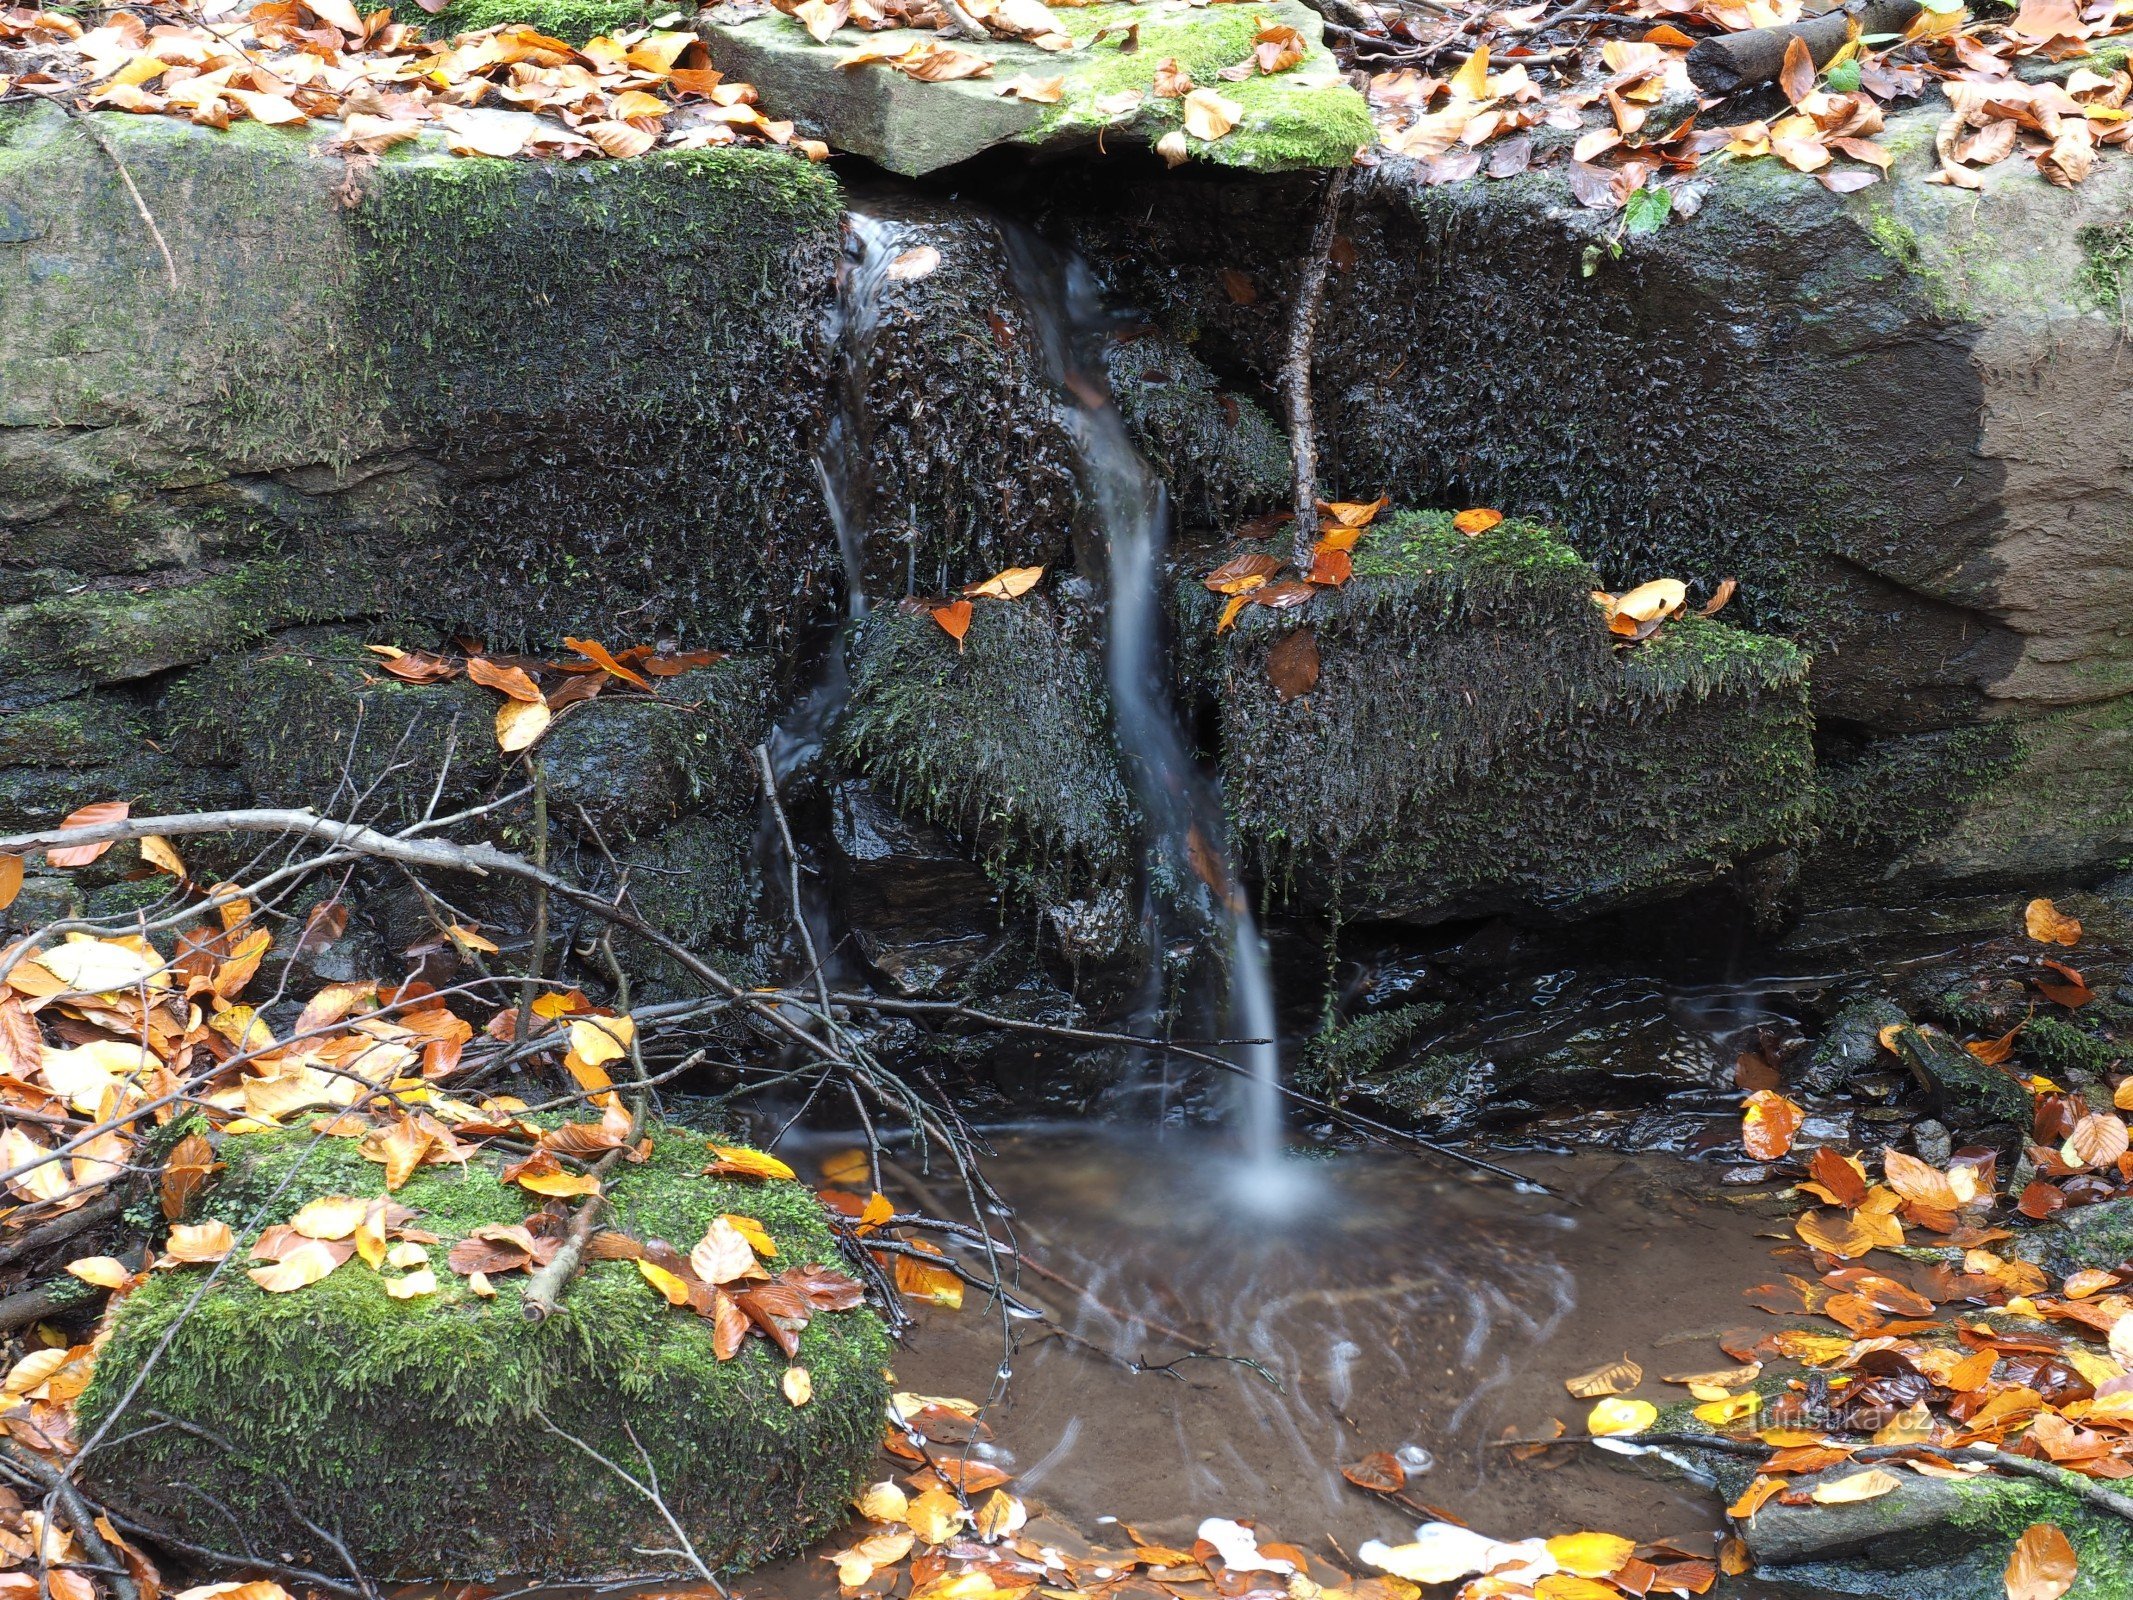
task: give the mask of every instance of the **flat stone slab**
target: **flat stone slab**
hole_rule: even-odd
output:
[[[1104,148],[1152,144],[1182,123],[1182,101],[1151,92],[1158,64],[1176,59],[1200,88],[1212,89],[1243,109],[1234,129],[1218,139],[1185,138],[1190,158],[1266,172],[1343,165],[1373,137],[1367,109],[1323,44],[1320,17],[1297,0],[1252,4],[1158,2],[1056,9],[1059,28],[1075,42],[1067,52],[999,39],[979,43],[911,28],[870,32],[848,25],[818,44],[794,18],[749,4],[723,5],[698,20],[718,69],[756,86],[765,114],[795,122],[803,132],[908,177],[940,170],[1007,142],[1051,150],[1100,142]],[[879,62],[846,68],[838,63],[860,48],[892,52],[935,39],[994,62],[986,76],[927,83]],[[1277,25],[1292,27],[1307,41],[1304,61],[1285,71],[1226,83],[1218,72],[1249,59],[1258,30]],[[1002,91],[1015,79],[1064,80],[1056,104],[1024,99]]]

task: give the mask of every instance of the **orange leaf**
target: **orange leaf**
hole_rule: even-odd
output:
[[[1453,525],[1456,531],[1468,537],[1476,537],[1493,529],[1504,521],[1504,515],[1501,511],[1490,508],[1471,508],[1457,513],[1453,518]]]
[[[1046,567],[1038,566],[1008,568],[981,582],[966,587],[963,592],[966,596],[1013,600],[1030,590],[1042,577]]]
[[[650,692],[653,686],[646,678],[619,662],[597,641],[567,637],[563,641],[565,646],[601,667],[604,672]]]
[[[476,656],[467,662],[467,675],[475,682],[499,691],[515,701],[537,705],[543,701],[543,693],[523,669],[513,666],[502,666],[484,657]]]
[[[959,654],[962,650],[972,615],[972,603],[966,599],[958,599],[930,607],[930,616],[957,644]]]
[[[63,821],[62,827],[89,827],[123,820],[130,815],[130,803],[121,801],[91,803],[69,814]],[[50,849],[47,853],[48,864],[54,867],[69,868],[87,865],[97,860],[111,848],[111,842]]]
[[[1251,600],[1249,593],[1241,593],[1231,597],[1226,603],[1217,624],[1215,631],[1218,636],[1234,624],[1236,618]]]
[[[1281,566],[1279,559],[1265,552],[1249,552],[1233,558],[1219,566],[1202,580],[1204,587],[1216,594],[1230,596],[1239,595],[1264,584]]]
[[[2079,920],[2061,913],[2050,898],[2037,898],[2029,902],[2025,909],[2025,929],[2029,938],[2037,942],[2070,946],[2077,944],[2082,936],[2082,925]]]
[[[0,910],[6,909],[15,899],[19,893],[24,879],[24,864],[21,857],[8,854],[0,854]]]
[[[1790,102],[1797,107],[1814,89],[1815,70],[1811,54],[1804,40],[1796,35],[1788,41],[1779,77],[1780,86]]]
[[[1759,1161],[1779,1160],[1788,1153],[1804,1119],[1804,1109],[1775,1091],[1761,1090],[1749,1095],[1743,1119],[1743,1143],[1749,1155]]]
[[[1311,566],[1306,578],[1309,583],[1337,588],[1343,586],[1353,575],[1352,559],[1346,550],[1330,548],[1323,542],[1314,552]]]
[[[2006,1600],[2057,1600],[2071,1589],[2078,1574],[2078,1557],[2066,1535],[2053,1524],[2037,1523],[2027,1528],[2015,1543],[2004,1573]]]
[[[1358,528],[1367,527],[1390,502],[1389,496],[1382,496],[1368,503],[1317,501],[1317,509],[1340,526]]]
[[[1381,1494],[1397,1493],[1405,1487],[1406,1474],[1397,1457],[1388,1452],[1375,1452],[1354,1465],[1341,1468],[1343,1478],[1361,1488]]]

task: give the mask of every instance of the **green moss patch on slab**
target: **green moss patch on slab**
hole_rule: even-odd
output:
[[[1228,634],[1213,636],[1219,601],[1189,576],[1180,586],[1183,636],[1206,653],[1205,681],[1221,715],[1224,785],[1237,837],[1257,855],[1274,891],[1354,916],[1426,921],[1489,911],[1563,917],[1656,898],[1723,876],[1736,861],[1799,841],[1812,797],[1804,659],[1791,644],[1685,615],[1640,647],[1616,651],[1591,599],[1592,570],[1546,529],[1512,519],[1479,539],[1465,539],[1436,513],[1390,516],[1357,544],[1351,582],[1291,611],[1247,607]],[[1312,692],[1283,703],[1268,680],[1267,652],[1302,627],[1313,628],[1322,670]]]
[[[1320,17],[1298,0],[1272,0],[1261,6],[1223,5],[1179,13],[1154,4],[1104,4],[1056,11],[1057,25],[1077,42],[1072,51],[1049,52],[1014,40],[956,44],[995,63],[988,76],[925,84],[877,63],[842,69],[837,61],[859,47],[896,51],[934,36],[919,30],[843,30],[819,44],[791,17],[774,14],[739,22],[699,21],[718,67],[757,86],[767,113],[794,120],[804,131],[910,177],[941,170],[1005,142],[1040,147],[1147,145],[1182,124],[1181,102],[1150,93],[1158,64],[1176,58],[1202,87],[1216,89],[1242,109],[1235,129],[1220,139],[1186,141],[1193,160],[1264,172],[1347,165],[1374,137],[1366,106],[1322,44]],[[1227,84],[1217,74],[1249,58],[1259,26],[1293,26],[1308,42],[1305,60],[1289,71]],[[1000,95],[1002,86],[1019,76],[1064,79],[1062,98],[1052,105]],[[1105,110],[1098,102],[1129,92],[1142,97],[1128,108]],[[1136,26],[1139,48],[1128,52],[1118,46]]]
[[[578,46],[593,38],[644,25],[652,19],[653,9],[640,0],[455,0],[423,24],[427,36],[447,40],[455,35],[511,23],[526,23],[544,34]]]
[[[285,1484],[313,1520],[336,1530],[373,1574],[407,1581],[536,1572],[553,1577],[645,1570],[641,1549],[674,1543],[654,1506],[542,1425],[540,1415],[633,1470],[649,1454],[670,1505],[709,1562],[733,1571],[790,1551],[834,1523],[880,1439],[887,1341],[868,1310],[816,1315],[802,1334],[798,1358],[814,1379],[813,1401],[795,1409],[778,1390],[786,1360],[754,1336],[731,1362],[714,1359],[709,1323],[665,1304],[629,1261],[591,1262],[543,1323],[522,1316],[525,1274],[503,1274],[485,1301],[444,1265],[450,1245],[478,1225],[519,1223],[540,1203],[479,1158],[469,1167],[424,1167],[394,1196],[443,1242],[429,1247],[440,1291],[404,1302],[385,1294],[385,1277],[353,1259],[320,1283],[288,1294],[263,1293],[234,1261],[187,1315],[206,1268],[160,1273],[122,1303],[80,1411],[86,1430],[105,1419],[163,1338],[172,1340],[148,1374],[133,1415],[161,1412],[216,1430],[234,1453],[173,1429],[148,1433],[98,1455],[100,1482],[127,1503],[191,1518],[195,1489],[210,1492],[253,1530],[273,1529],[276,1550],[311,1550],[316,1541],[291,1523],[278,1491]],[[619,1166],[611,1180],[612,1226],[687,1250],[720,1213],[753,1215],[777,1243],[776,1267],[839,1262],[817,1202],[799,1183],[706,1179],[706,1143],[682,1128],[661,1128],[647,1164]],[[384,1195],[383,1168],[358,1156],[354,1142],[294,1132],[222,1138],[225,1171],[198,1209],[249,1236],[323,1195]]]

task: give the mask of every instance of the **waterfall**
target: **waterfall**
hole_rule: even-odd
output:
[[[1248,1158],[1240,1178],[1239,1196],[1274,1210],[1287,1203],[1290,1168],[1283,1164],[1284,1129],[1274,1002],[1265,949],[1229,854],[1219,792],[1194,759],[1175,712],[1163,640],[1163,558],[1170,518],[1166,488],[1135,447],[1109,392],[1100,350],[1112,324],[1093,275],[1081,260],[1055,252],[1023,228],[1002,224],[1015,286],[1030,312],[1070,426],[1093,529],[1105,545],[1109,595],[1106,613],[1106,668],[1115,735],[1127,779],[1143,816],[1157,918],[1213,937],[1225,955],[1227,1029],[1232,1036],[1261,1042],[1234,1047],[1244,1075],[1242,1130]]]
[[[882,301],[882,288],[895,255],[895,229],[884,220],[855,210],[845,216],[845,255],[837,274],[837,298],[829,329],[836,351],[835,406],[815,462],[828,512],[836,532],[846,576],[849,615],[856,618],[866,614],[865,549],[873,512],[873,433],[867,395]]]

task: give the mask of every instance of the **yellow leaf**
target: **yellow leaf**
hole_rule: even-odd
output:
[[[1751,1389],[1695,1407],[1693,1413],[1698,1419],[1714,1427],[1720,1427],[1757,1413],[1762,1407],[1762,1396]]]
[[[563,1198],[596,1194],[600,1192],[600,1179],[591,1173],[575,1173],[567,1171],[545,1172],[528,1172],[516,1178],[515,1183],[529,1191],[546,1197]]]
[[[895,1565],[909,1554],[915,1539],[910,1530],[898,1529],[870,1534],[846,1550],[829,1553],[828,1558],[836,1564],[840,1585],[847,1590],[857,1589],[868,1582],[877,1570]]]
[[[411,1117],[403,1117],[389,1127],[375,1130],[363,1136],[358,1146],[358,1152],[367,1159],[378,1161],[384,1165],[388,1192],[397,1191],[421,1164],[434,1138]]]
[[[329,1241],[345,1239],[355,1232],[373,1203],[367,1199],[342,1196],[330,1196],[317,1199],[300,1208],[290,1219],[289,1225],[298,1233],[308,1238]]]
[[[935,1267],[913,1257],[899,1255],[896,1259],[895,1277],[898,1290],[903,1294],[951,1309],[960,1309],[963,1299],[963,1283],[958,1276],[943,1267]],[[933,1256],[940,1253],[919,1240],[912,1247]]]
[[[1228,599],[1218,621],[1215,631],[1218,636],[1232,625],[1245,606],[1251,603],[1252,597],[1248,592],[1235,595]]]
[[[262,1290],[271,1293],[286,1293],[304,1288],[323,1280],[339,1267],[341,1259],[325,1242],[312,1240],[298,1246],[279,1261],[249,1270],[248,1275]]]
[[[396,1279],[390,1279],[385,1282],[385,1290],[390,1297],[400,1300],[408,1300],[437,1293],[438,1283],[433,1271],[425,1267]]]
[[[1489,531],[1504,521],[1503,512],[1488,508],[1475,508],[1461,511],[1454,516],[1453,525],[1456,531],[1468,537],[1476,537]]]
[[[787,1368],[781,1380],[781,1389],[785,1397],[794,1408],[805,1407],[813,1397],[813,1387],[811,1375],[805,1366],[792,1366]]]
[[[506,753],[514,753],[531,747],[546,730],[553,717],[544,701],[527,702],[508,698],[499,706],[495,721],[495,730],[500,750]]]
[[[775,1243],[765,1228],[757,1219],[739,1214],[724,1214],[720,1219],[738,1231],[757,1255],[767,1259],[775,1258],[777,1251]]]
[[[288,97],[271,93],[225,88],[221,92],[244,109],[253,120],[269,126],[298,124],[308,121],[306,114]]]
[[[1892,1473],[1880,1468],[1872,1468],[1817,1486],[1810,1492],[1814,1503],[1825,1505],[1855,1503],[1883,1496],[1900,1487],[1900,1480]]]
[[[1487,44],[1479,46],[1448,82],[1448,87],[1454,99],[1476,102],[1486,99],[1489,53]]]
[[[145,982],[160,988],[169,984],[161,961],[117,942],[79,937],[38,955],[35,962],[68,988],[85,993],[109,993],[133,989]],[[163,976],[162,984],[151,983],[156,976]]]
[[[362,1218],[352,1233],[357,1255],[374,1271],[379,1270],[386,1261],[387,1249],[385,1234],[385,1203],[381,1200],[374,1200],[368,1205]]]
[[[898,1524],[906,1521],[908,1500],[904,1490],[892,1480],[885,1480],[868,1485],[851,1502],[860,1515],[870,1521],[887,1524]]]
[[[497,1292],[491,1280],[485,1272],[477,1271],[469,1275],[468,1288],[471,1293],[480,1298],[491,1299],[496,1297]]]
[[[1587,1578],[1607,1577],[1620,1570],[1635,1552],[1635,1542],[1610,1533],[1584,1531],[1550,1538],[1545,1542],[1548,1553],[1563,1571]]]
[[[925,1543],[935,1545],[946,1543],[953,1538],[960,1527],[965,1513],[954,1497],[937,1486],[928,1489],[909,1502],[906,1520],[913,1533]]]
[[[675,1274],[640,1256],[636,1261],[636,1266],[644,1278],[673,1306],[682,1306],[689,1302],[690,1290],[686,1282]]]
[[[1683,582],[1662,577],[1639,585],[1616,598],[1614,602],[1614,612],[1638,623],[1649,622],[1680,610],[1686,603],[1686,589]]]
[[[118,1290],[130,1282],[132,1273],[118,1259],[107,1256],[93,1256],[69,1262],[64,1270],[78,1279],[95,1287],[107,1290]]]
[[[224,1259],[234,1247],[234,1235],[228,1223],[216,1220],[195,1224],[177,1224],[170,1229],[166,1243],[166,1260],[180,1264],[207,1264]]]
[[[24,880],[24,864],[21,857],[13,854],[0,854],[0,910],[6,909],[18,896]]]
[[[569,1026],[570,1048],[586,1065],[597,1066],[625,1057],[634,1038],[634,1019],[627,1017],[600,1017],[574,1020]]]
[[[969,596],[1013,600],[1030,590],[1041,578],[1046,568],[1040,566],[1008,568],[980,583],[966,587],[963,593]]]
[[[1205,141],[1218,140],[1230,132],[1243,117],[1243,106],[1211,89],[1196,89],[1185,95],[1181,103],[1184,129],[1190,136]]]
[[[713,1142],[709,1147],[718,1159],[712,1170],[718,1175],[735,1175],[777,1180],[792,1180],[795,1176],[793,1169],[776,1157],[750,1148],[724,1145]]]
[[[1788,1485],[1789,1479],[1771,1476],[1759,1476],[1752,1479],[1737,1499],[1727,1507],[1727,1515],[1737,1520],[1751,1518],[1762,1505]]]
[[[997,1540],[1011,1536],[1025,1525],[1028,1519],[1027,1508],[1021,1501],[1002,1490],[995,1489],[977,1509],[974,1516],[974,1526],[981,1536],[988,1540]]]
[[[1602,1400],[1594,1406],[1587,1419],[1587,1432],[1596,1436],[1631,1435],[1648,1429],[1657,1419],[1657,1408],[1647,1401],[1632,1399],[1610,1398]]]
[[[1577,1399],[1593,1399],[1625,1393],[1639,1385],[1643,1378],[1643,1370],[1639,1364],[1625,1356],[1620,1360],[1564,1380],[1566,1390]]]
[[[138,842],[142,858],[149,864],[182,880],[188,875],[182,859],[168,840],[158,835],[145,835]]]

